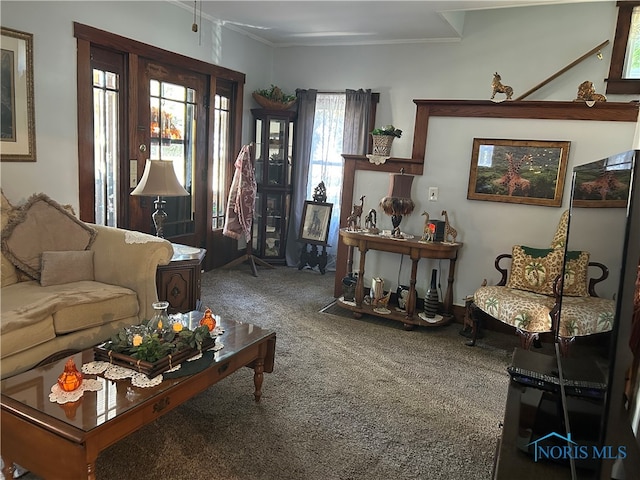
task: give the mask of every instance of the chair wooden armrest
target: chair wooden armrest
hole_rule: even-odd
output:
[[[589,291],[589,295],[593,297],[598,297],[598,296],[595,290],[595,285],[608,278],[609,274],[609,270],[607,266],[599,262],[589,262],[589,267],[594,267],[600,269],[600,276],[596,278],[597,277],[591,277],[589,280],[589,285],[588,287]]]
[[[512,254],[499,254],[496,258],[494,265],[497,270],[501,273],[501,277],[500,281],[495,286],[505,286],[507,282],[508,278],[508,270],[506,267],[502,267],[500,264],[503,259],[512,259]]]

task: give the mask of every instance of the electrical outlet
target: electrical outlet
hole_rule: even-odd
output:
[[[429,199],[429,201],[437,201],[438,199],[438,187],[429,187],[428,193]]]

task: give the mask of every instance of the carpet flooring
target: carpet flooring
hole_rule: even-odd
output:
[[[292,268],[259,269],[259,277],[253,277],[245,264],[230,270],[216,270],[202,274],[202,303],[223,316],[277,331],[275,371],[265,376],[261,403],[254,403],[252,371],[245,368],[99,454],[96,476],[100,479],[334,480],[489,479],[505,403],[508,383],[507,369],[517,337],[490,332],[473,349],[464,345],[466,339],[458,334],[461,325],[405,331],[401,323],[369,316],[357,319],[333,306],[321,312],[333,299],[333,275]]]

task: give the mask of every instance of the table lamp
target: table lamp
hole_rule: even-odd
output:
[[[156,196],[154,203],[156,210],[152,215],[157,237],[164,238],[163,226],[167,216],[163,206],[167,203],[161,197],[187,196],[191,194],[179,183],[175,173],[172,161],[154,160],[147,160],[142,177],[136,188],[131,193],[131,195],[138,196]]]
[[[415,205],[411,197],[411,187],[414,176],[404,174],[404,169],[401,169],[400,174],[390,174],[390,180],[389,189],[387,195],[380,200],[380,206],[386,214],[391,216],[392,224],[393,225],[392,236],[396,238],[402,238],[399,226],[403,216],[413,212]]]

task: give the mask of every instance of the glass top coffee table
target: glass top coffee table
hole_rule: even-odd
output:
[[[61,404],[50,401],[49,395],[68,358],[16,375],[1,382],[1,443],[0,452],[4,461],[4,478],[11,478],[14,462],[44,478],[96,478],[95,462],[101,451],[193,397],[244,366],[254,369],[254,398],[258,403],[262,392],[263,374],[273,372],[276,337],[275,333],[250,324],[223,319],[217,319],[224,332],[217,340],[225,346],[216,352],[205,352],[203,358],[189,366],[183,365],[185,372],[166,373],[160,385],[148,388],[134,387],[129,378],[109,380],[99,375],[84,375],[103,383],[100,391],[85,391],[79,401]],[[71,356],[80,370],[81,365],[94,361],[94,350],[90,349]],[[185,316],[190,328],[196,327],[202,312],[191,312]],[[186,374],[188,367],[193,373]]]

